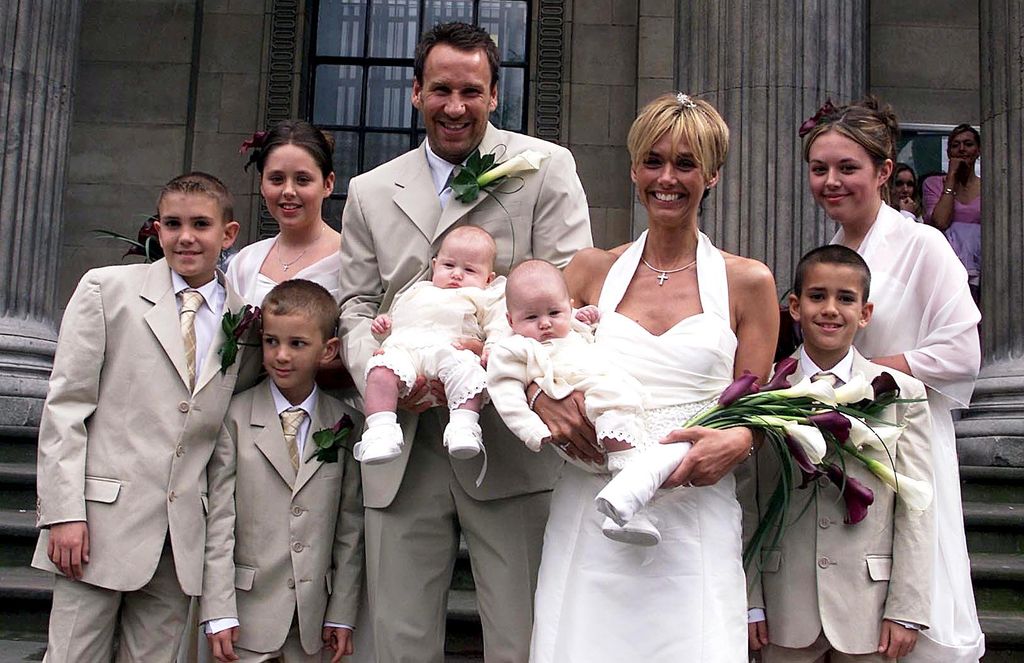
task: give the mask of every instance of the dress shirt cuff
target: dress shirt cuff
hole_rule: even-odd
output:
[[[891,621],[896,624],[908,629],[918,631],[922,630],[922,625],[915,623],[892,619]]]
[[[766,621],[766,617],[764,609],[760,608],[752,608],[748,609],[747,622],[750,623],[754,623]]]
[[[220,632],[240,625],[238,619],[234,618],[221,618],[217,619],[213,619],[205,622],[205,634],[210,635],[215,634]]]
[[[325,621],[323,626],[326,628],[344,628],[354,632],[354,627],[350,625]]]

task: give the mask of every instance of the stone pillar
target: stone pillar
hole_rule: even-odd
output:
[[[58,260],[61,245],[62,201],[66,170],[73,84],[82,0],[7,0],[0,5],[0,430],[0,435],[28,433],[37,426],[56,343],[55,321]]]
[[[723,249],[763,261],[774,271],[781,295],[789,287],[795,265],[804,252],[826,242],[835,231],[810,196],[798,127],[829,97],[838,105],[860,97],[866,91],[867,1],[821,2],[814,0],[774,3],[753,3],[742,0],[695,0],[677,4],[678,86],[681,91],[709,100],[721,112],[731,130],[730,152],[719,185],[706,202],[700,227]]]
[[[1024,161],[1024,0],[981,0],[979,8],[980,75],[982,155],[984,166],[982,182],[982,338],[983,364],[971,408],[957,424],[961,463],[973,465],[1024,465],[1024,283]]]

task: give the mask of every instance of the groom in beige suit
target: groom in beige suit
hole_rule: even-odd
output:
[[[912,651],[920,629],[928,627],[934,526],[931,508],[914,509],[857,460],[847,457],[844,472],[871,489],[875,498],[862,522],[845,525],[846,509],[838,488],[827,478],[791,494],[784,533],[778,547],[763,550],[758,568],[748,569],[750,648],[763,650],[764,663],[863,662],[893,661]],[[923,383],[896,370],[868,361],[851,346],[855,333],[870,322],[872,305],[868,301],[870,274],[867,266],[857,253],[837,244],[812,250],[799,262],[789,313],[800,324],[804,338],[798,371],[789,379],[792,385],[806,375],[840,384],[861,373],[869,382],[886,371],[893,377],[905,402],[896,402],[880,415],[882,420],[902,427],[902,433],[888,445],[889,453],[865,446],[862,452],[908,478],[929,486],[931,482],[930,419]],[[775,453],[763,447],[753,459],[755,472],[742,478],[738,490],[744,506],[744,535],[749,538],[778,481],[781,470]],[[825,461],[839,462],[829,455]]]
[[[503,274],[521,260],[538,256],[563,267],[578,250],[592,244],[586,199],[571,154],[561,147],[530,137],[497,129],[487,122],[497,103],[498,53],[487,32],[472,26],[455,23],[436,26],[421,39],[414,64],[413,103],[423,116],[428,138],[420,147],[352,180],[343,218],[341,335],[343,359],[362,390],[367,360],[379,346],[369,329],[375,315],[388,310],[396,294],[429,275],[430,261],[448,230],[461,225],[478,225],[493,236],[498,246],[495,271]],[[447,595],[461,530],[469,547],[484,632],[485,659],[490,663],[527,661],[532,621],[532,601],[551,488],[559,462],[552,452],[532,453],[507,430],[492,407],[485,408],[480,419],[489,462],[486,478],[479,488],[473,485],[483,459],[451,460],[440,442],[446,416],[443,408],[425,408],[422,387],[414,389],[399,420],[406,437],[401,457],[390,463],[362,468],[366,521],[366,548],[370,604],[380,663],[442,662]],[[501,161],[530,148],[550,155],[537,171],[524,174],[521,188],[496,198],[486,192],[468,204],[455,199],[447,185],[450,173],[478,147],[481,153],[496,152]]]
[[[215,269],[220,251],[232,244],[239,226],[232,220],[231,197],[220,181],[198,172],[173,179],[160,193],[158,233],[166,258],[153,263],[93,269],[82,278],[66,309],[39,433],[37,526],[42,529],[32,566],[56,573],[46,662],[110,661],[115,631],[119,631],[119,661],[172,662],[185,624],[189,597],[201,594],[208,500],[206,470],[234,386],[253,377],[238,378],[241,361],[255,369],[244,348],[239,361],[222,370],[218,351],[226,341],[220,318],[225,311],[237,312],[244,303]]]

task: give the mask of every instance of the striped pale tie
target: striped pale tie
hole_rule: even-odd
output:
[[[298,470],[299,462],[299,456],[297,442],[297,434],[299,429],[307,416],[306,412],[300,408],[292,407],[280,413],[280,418],[284,437],[293,469]]]
[[[195,290],[188,289],[177,294],[181,303],[179,312],[181,331],[184,343],[190,389],[194,391],[196,376],[196,351],[197,345],[195,327],[196,313],[204,301],[203,295]]]

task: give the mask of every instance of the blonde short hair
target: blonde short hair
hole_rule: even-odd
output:
[[[629,131],[627,143],[633,168],[638,167],[658,140],[667,133],[671,136],[674,150],[683,140],[688,145],[699,165],[704,179],[709,180],[715,176],[724,164],[729,145],[729,129],[716,109],[708,102],[680,93],[662,95],[648,104],[640,113]]]

